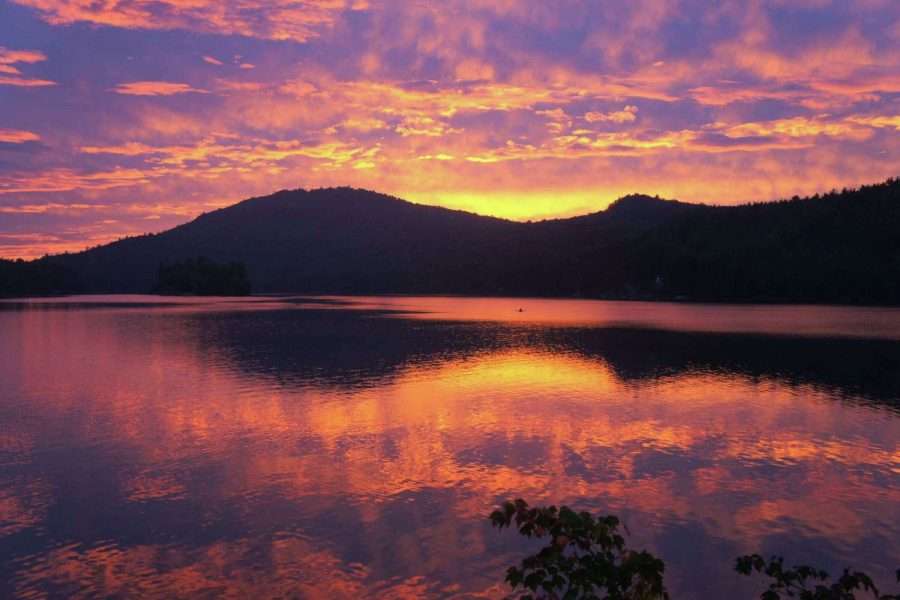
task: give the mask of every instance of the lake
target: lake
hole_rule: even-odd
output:
[[[501,500],[517,498],[619,515],[628,527],[631,545],[651,550],[667,562],[666,580],[673,599],[756,598],[765,583],[733,572],[734,557],[744,553],[781,554],[791,563],[811,563],[836,573],[848,565],[870,572],[887,593],[898,590],[892,573],[900,566],[900,309],[709,305],[567,300],[448,298],[178,298],[111,296],[0,302],[0,598],[114,597],[498,598],[506,594],[505,570],[537,547],[512,532],[492,530],[486,516]]]

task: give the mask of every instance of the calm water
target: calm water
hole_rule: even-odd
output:
[[[168,300],[152,297],[99,297],[0,303],[0,597],[311,597],[503,597],[503,572],[533,546],[489,528],[486,516],[499,500],[520,497],[621,515],[634,542],[664,557],[673,598],[751,598],[763,585],[732,573],[733,558],[744,552],[778,553],[836,571],[845,564],[867,569],[890,591],[893,570],[900,566],[900,310],[862,308],[709,306],[577,301],[421,298]]]

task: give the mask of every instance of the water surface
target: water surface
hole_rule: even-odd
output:
[[[700,305],[505,299],[419,298],[309,298],[179,299],[113,296],[0,303],[0,597],[33,598],[60,597],[502,597],[504,570],[534,546],[490,529],[485,517],[498,501],[518,497],[622,515],[636,544],[665,558],[669,588],[677,598],[752,598],[762,585],[732,573],[732,558],[746,552],[777,553],[836,571],[848,564],[866,569],[888,588],[900,560],[900,311],[892,309]]]

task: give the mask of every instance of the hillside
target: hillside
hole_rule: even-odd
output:
[[[821,302],[900,304],[900,179],[885,183],[803,199],[729,207],[695,205],[637,195],[622,198],[603,211],[579,217],[528,223],[513,222],[435,207],[418,205],[380,194],[348,188],[284,191],[217,210],[163,233],[127,239],[80,253],[51,257],[30,263],[0,262],[0,293],[105,292],[146,292],[153,289],[160,264],[204,256],[217,262],[239,262],[245,264],[255,292],[486,294],[690,299],[705,300]]]

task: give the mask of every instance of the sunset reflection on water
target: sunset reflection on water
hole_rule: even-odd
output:
[[[885,584],[900,561],[900,343],[897,312],[868,309],[737,307],[488,299],[272,299],[151,306],[149,297],[124,308],[93,299],[90,306],[0,311],[0,596],[42,597],[502,597],[504,571],[531,546],[490,529],[485,517],[497,502],[512,496],[620,514],[638,546],[647,546],[668,561],[667,579],[674,598],[751,597],[760,586],[731,572],[733,557],[746,552],[777,553],[835,570],[849,564],[866,569]]]

